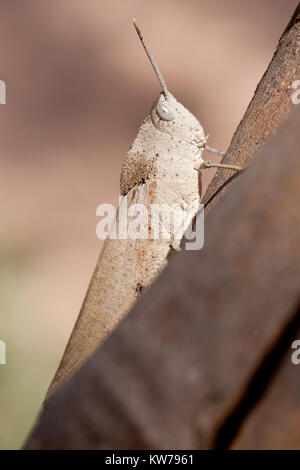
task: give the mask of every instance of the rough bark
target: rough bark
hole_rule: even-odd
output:
[[[227,448],[233,441],[236,448],[246,445],[234,439],[252,411],[257,409],[264,392],[278,376],[278,364],[290,359],[284,355],[300,327],[299,303],[300,299],[300,218],[299,203],[300,181],[299,142],[300,108],[295,111],[262,150],[251,166],[233,183],[230,193],[226,194],[207,219],[205,248],[199,251],[183,251],[171,259],[167,268],[126,318],[104,344],[71,380],[61,387],[48,401],[38,423],[26,445],[26,449],[156,449]],[[287,388],[286,393],[300,396],[299,379],[294,385],[298,393]],[[281,447],[280,428],[276,446]],[[258,421],[254,426],[254,431],[262,424]],[[287,436],[283,444],[288,447]]]
[[[289,114],[294,106],[291,99],[293,81],[300,78],[300,3],[296,10],[281,37],[278,46],[268,67],[257,87],[254,96],[247,109],[245,114],[232,139],[231,144],[221,163],[237,165],[243,167],[247,166],[270,136],[274,135],[280,124]],[[212,208],[230,186],[230,171],[222,169],[218,169],[203,198],[203,202],[206,207],[206,212]],[[234,180],[234,172],[232,174]]]
[[[300,62],[300,3],[281,37],[276,51],[266,72],[258,85],[253,98],[242,120],[235,133],[227,153],[222,162],[228,164],[235,164],[243,167],[248,165],[254,156],[270,136],[274,134],[282,121],[287,117],[294,106],[291,99],[293,81],[299,78]],[[70,375],[70,371],[78,367],[78,363],[82,363],[87,355],[86,351],[91,352],[94,348],[99,328],[98,323],[90,335],[90,340],[85,340],[86,345],[90,342],[92,346],[81,348],[77,338],[85,337],[76,323],[72,335],[75,339],[68,344],[68,358],[64,356],[47,394],[47,398],[51,394],[58,384],[65,380]],[[230,170],[218,170],[203,199],[207,212],[223,195],[237,175],[234,171],[231,176]],[[88,325],[91,331],[95,317],[95,309],[99,303],[99,289],[94,288],[94,298],[88,293],[82,308],[85,313],[86,307],[91,317]],[[90,284],[90,291],[93,286],[93,278]]]
[[[261,400],[245,420],[236,438],[231,445],[231,449],[266,449],[299,450],[300,446],[300,430],[299,426],[300,414],[300,374],[299,365],[293,364],[291,358],[294,351],[291,347],[292,341],[300,339],[300,328],[296,329],[296,324],[290,331],[289,341],[285,342],[286,346],[286,350],[285,354],[278,365],[279,370]]]

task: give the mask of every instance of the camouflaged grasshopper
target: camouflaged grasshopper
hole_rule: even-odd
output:
[[[78,369],[82,364],[111,332],[166,265],[169,255],[178,248],[185,231],[195,216],[199,206],[201,193],[201,169],[213,167],[223,167],[235,170],[240,170],[236,166],[212,164],[201,159],[204,149],[218,153],[215,149],[207,146],[204,131],[198,120],[170,93],[153,57],[145,42],[140,30],[134,20],[134,25],[161,85],[163,90],[153,104],[149,116],[144,120],[134,141],[125,158],[121,174],[120,188],[122,197],[120,207],[125,199],[129,208],[136,204],[142,204],[147,207],[157,204],[164,204],[175,207],[173,229],[170,237],[155,239],[151,236],[146,239],[106,239],[100,255],[78,318],[57,372],[48,391],[48,395]],[[152,232],[152,217],[147,220],[147,232]],[[117,233],[119,220],[117,216],[113,228]],[[184,221],[179,225],[178,220]]]

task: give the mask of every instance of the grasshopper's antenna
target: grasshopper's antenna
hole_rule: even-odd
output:
[[[141,31],[138,25],[137,24],[135,19],[133,19],[133,23],[137,32],[138,35],[141,41],[154,70],[158,78],[163,89],[163,94],[164,92],[165,97],[167,97],[168,91],[166,84],[162,75],[152,55],[150,50],[147,45],[144,39]]]

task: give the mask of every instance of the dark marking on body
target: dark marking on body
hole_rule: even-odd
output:
[[[141,293],[142,293],[142,292],[144,288],[144,287],[141,283],[137,283],[136,288],[136,292]]]

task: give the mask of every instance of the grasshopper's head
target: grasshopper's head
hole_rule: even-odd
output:
[[[203,128],[199,122],[192,113],[188,110],[179,102],[176,99],[169,91],[167,94],[161,93],[157,99],[153,103],[150,115],[154,126],[159,130],[198,147],[200,152],[204,148],[206,142]]]
[[[163,91],[153,103],[150,115],[154,126],[159,130],[184,141],[187,142],[195,147],[200,158],[206,143],[204,132],[202,127],[198,120],[180,103],[176,99],[168,90],[165,81],[147,45],[139,28],[134,19],[134,25],[150,61],[162,87]]]

